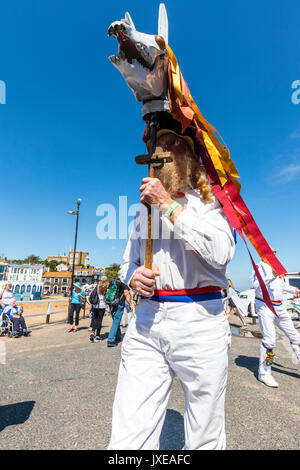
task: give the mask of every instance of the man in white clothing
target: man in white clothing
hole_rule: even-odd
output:
[[[169,127],[157,131],[157,146],[172,153],[173,162],[156,171],[155,178],[143,178],[140,190],[142,203],[154,206],[153,269],[145,268],[145,239],[141,231],[147,224],[146,211],[141,211],[127,245],[120,271],[122,281],[134,289],[142,297],[122,343],[122,355],[113,409],[112,432],[109,449],[157,450],[174,376],[179,378],[185,394],[185,448],[190,449],[224,449],[226,445],[224,413],[230,331],[222,303],[221,289],[228,288],[226,266],[233,257],[235,246],[232,228],[213,194],[204,170],[194,152],[193,139]]]
[[[300,296],[300,290],[295,287],[290,286],[281,278],[277,274],[269,265],[262,261],[257,266],[268,291],[277,316],[268,308],[263,299],[262,292],[257,277],[253,271],[251,277],[252,284],[255,289],[255,306],[259,321],[260,327],[263,337],[260,352],[258,376],[259,380],[268,386],[277,388],[278,384],[271,374],[271,367],[274,356],[273,350],[276,344],[276,337],[275,324],[288,337],[293,352],[300,363],[300,336],[294,326],[291,318],[282,302],[284,293],[286,292],[296,296]],[[274,254],[277,252],[273,250]]]

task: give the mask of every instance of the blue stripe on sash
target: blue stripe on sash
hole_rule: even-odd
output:
[[[151,300],[159,302],[183,302],[188,303],[200,301],[205,301],[209,300],[222,299],[222,295],[221,292],[213,292],[215,293],[198,294],[179,296],[156,296],[154,295],[147,300]],[[141,297],[144,298],[146,297]]]

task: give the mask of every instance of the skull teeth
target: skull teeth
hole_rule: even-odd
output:
[[[113,63],[115,64],[119,62],[120,62],[120,58],[119,56],[111,55],[113,56],[109,56],[109,60]]]
[[[126,28],[123,23],[117,22],[111,25],[108,30],[108,36],[113,36],[117,38],[117,32],[120,31],[126,31]]]

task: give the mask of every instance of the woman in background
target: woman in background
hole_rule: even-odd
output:
[[[100,333],[102,326],[103,317],[106,309],[106,302],[105,298],[108,288],[109,283],[105,279],[100,279],[95,289],[97,289],[96,303],[91,303],[92,307],[92,320],[91,325],[92,331],[90,335],[90,341],[96,343],[101,341]],[[94,297],[91,292],[90,299]]]

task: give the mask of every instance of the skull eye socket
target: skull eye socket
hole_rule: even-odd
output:
[[[165,41],[163,37],[161,36],[155,36],[155,40],[158,45],[162,51],[163,50],[167,47],[166,46]]]

